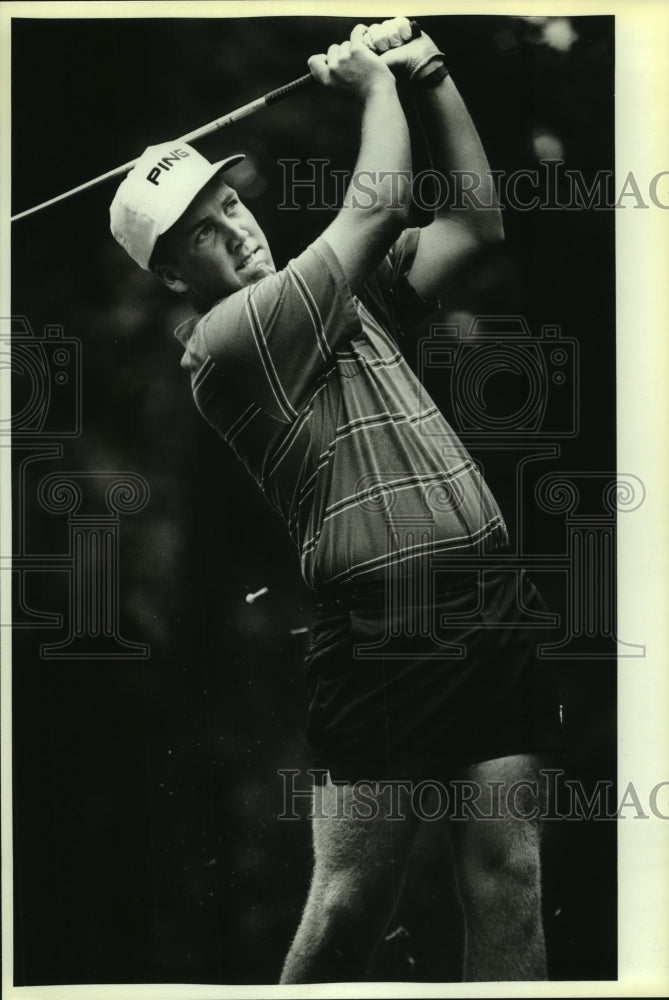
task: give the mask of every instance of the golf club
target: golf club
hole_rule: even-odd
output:
[[[174,141],[191,143],[256,112],[293,94],[317,84],[315,78],[308,73],[238,108],[233,111],[202,126],[180,137]],[[11,217],[11,222],[17,221],[130,170],[138,162],[135,158],[55,197],[23,211]],[[421,30],[416,20],[411,20],[411,40],[420,36]]]

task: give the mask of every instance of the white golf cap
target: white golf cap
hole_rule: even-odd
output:
[[[211,178],[219,172],[238,163],[244,158],[244,154],[236,154],[213,164],[185,142],[175,141],[147,147],[120,185],[110,207],[111,233],[138,265],[148,271],[150,259],[159,236],[166,232],[183,214],[193,199]]]

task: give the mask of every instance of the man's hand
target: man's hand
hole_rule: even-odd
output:
[[[364,41],[380,54],[383,62],[392,69],[395,74],[413,80],[430,72],[445,60],[443,55],[429,36],[422,32],[418,38],[411,40],[412,31],[410,21],[404,17],[397,17],[369,26]]]
[[[329,46],[327,54],[322,53],[311,56],[308,63],[312,75],[323,85],[354,94],[364,99],[379,84],[394,84],[393,75],[382,59],[368,47],[364,40],[365,33],[369,30],[365,25],[358,24],[351,33],[350,40]]]
[[[412,33],[410,21],[405,17],[395,17],[378,24],[373,24],[367,28],[363,40],[372,50],[380,54],[403,45],[411,39]]]

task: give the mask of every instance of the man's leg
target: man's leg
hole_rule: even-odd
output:
[[[547,976],[541,900],[540,821],[518,818],[535,810],[543,812],[538,758],[531,755],[517,755],[484,762],[467,768],[459,777],[473,784],[480,795],[475,804],[482,813],[498,815],[496,819],[454,819],[450,824],[457,882],[465,917],[464,981],[498,981],[545,980]],[[517,782],[537,782],[539,796]],[[491,782],[501,782],[497,792]]]
[[[363,817],[373,811],[372,800],[378,808],[376,817],[356,818],[355,787],[348,785],[336,787],[329,783],[315,789],[315,816],[324,815],[329,818],[314,818],[313,824],[314,866],[311,885],[301,921],[285,962],[280,983],[306,983],[362,980],[374,949],[379,942],[397,901],[404,878],[410,848],[418,826],[418,819],[412,814],[410,796],[395,786],[365,786],[365,804],[358,802],[357,811]]]

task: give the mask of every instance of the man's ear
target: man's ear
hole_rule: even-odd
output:
[[[189,286],[178,274],[173,268],[167,265],[160,264],[156,264],[153,271],[163,284],[171,290],[177,293],[183,294],[188,291]]]

